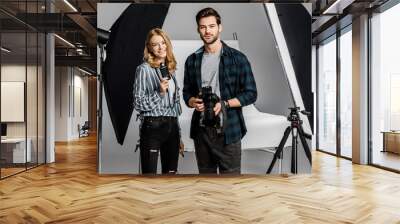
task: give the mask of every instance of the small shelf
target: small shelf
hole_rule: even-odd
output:
[[[398,154],[400,154],[400,132],[398,131],[384,131],[383,134],[383,152],[390,152]]]

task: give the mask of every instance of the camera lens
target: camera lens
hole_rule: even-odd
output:
[[[202,97],[205,108],[204,115],[203,124],[206,126],[215,126],[216,122],[216,117],[214,112],[214,108],[217,101],[214,99],[219,98],[214,94],[212,92],[212,87],[210,86],[204,86],[206,87],[202,87]]]

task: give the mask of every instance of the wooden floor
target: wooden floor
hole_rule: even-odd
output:
[[[400,170],[400,154],[398,154],[390,152],[382,152],[379,150],[374,150],[373,158],[372,159],[374,164],[380,165],[386,167],[397,170]]]
[[[96,144],[94,138],[84,138],[84,140],[56,145],[56,163],[40,167],[0,181],[0,223],[211,223],[381,223],[400,223],[400,175],[368,166],[353,165],[350,161],[336,158],[322,153],[314,153],[313,174],[284,177],[286,176],[256,176],[248,175],[236,177],[209,177],[193,176],[159,177],[145,177],[125,175],[99,176],[96,172]]]
[[[25,171],[26,169],[25,167],[21,168],[3,168],[5,167],[1,168],[1,177],[3,178],[17,173]]]

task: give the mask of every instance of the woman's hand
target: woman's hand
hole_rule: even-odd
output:
[[[167,91],[168,87],[169,84],[167,79],[162,79],[160,83],[160,92],[163,96]]]

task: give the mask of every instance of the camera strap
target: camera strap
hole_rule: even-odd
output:
[[[226,132],[225,131],[227,120],[227,111],[228,107],[227,109],[224,102],[223,104],[223,101],[220,100],[221,107],[221,111],[223,116],[222,116],[223,118],[221,130],[222,133]]]
[[[213,75],[212,74],[211,78],[208,83],[208,86],[212,86],[211,85],[217,73],[217,71],[215,71]],[[215,87],[214,85],[214,91],[215,89],[216,85]]]

